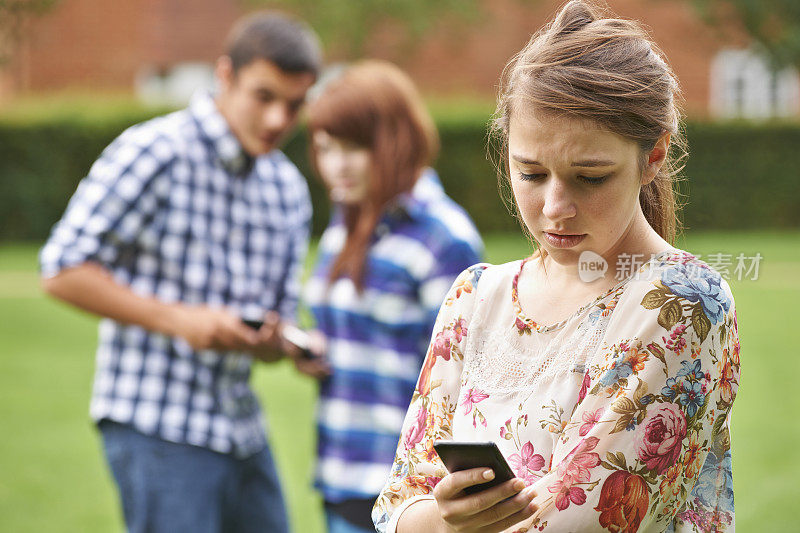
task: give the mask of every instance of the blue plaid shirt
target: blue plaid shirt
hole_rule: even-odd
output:
[[[341,278],[329,285],[328,276],[332,263],[343,247],[346,235],[340,214],[336,214],[321,238],[317,265],[303,293],[318,327],[328,337],[328,355],[333,372],[321,385],[318,409],[318,457],[316,484],[326,501],[337,503],[345,499],[375,497],[384,485],[393,461],[402,424],[427,350],[436,316],[443,299],[458,274],[480,260],[483,246],[477,231],[466,213],[445,194],[434,172],[428,169],[409,194],[403,196],[378,224],[373,242],[368,251],[363,293],[359,294],[350,278]]]
[[[288,318],[294,317],[299,289],[299,275],[307,246],[311,207],[306,183],[294,165],[279,150],[253,159],[246,155],[208,93],[197,93],[188,108],[132,127],[119,136],[102,154],[80,185],[40,254],[41,274],[50,278],[63,269],[91,261],[105,265],[117,281],[130,287],[134,292],[164,301],[228,307],[243,317],[261,319],[266,310],[275,309]],[[258,402],[248,383],[252,358],[243,352],[194,351],[186,341],[105,319],[100,322],[95,376],[90,412],[94,420],[108,419],[130,425],[142,433],[246,457],[267,445]]]

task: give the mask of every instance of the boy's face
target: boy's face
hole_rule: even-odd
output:
[[[313,84],[315,80],[314,74],[309,72],[287,73],[271,62],[263,59],[257,59],[242,67],[237,72],[233,71],[229,58],[224,57],[218,62],[216,72],[221,87],[216,100],[219,109],[247,153],[252,156],[265,154],[277,147],[294,125],[305,99],[306,92]]]

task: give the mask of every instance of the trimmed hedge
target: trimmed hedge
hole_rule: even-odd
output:
[[[687,130],[690,152],[685,171],[688,199],[684,212],[685,225],[689,229],[800,228],[800,124],[753,125],[744,123],[720,124],[690,124]]]
[[[798,183],[800,164],[800,124],[692,123],[686,128],[691,152],[680,188],[688,197],[683,216],[687,229],[746,229],[800,227],[800,187]],[[0,240],[44,239],[60,216],[77,184],[106,145],[126,127],[154,116],[155,111],[130,109],[124,112],[87,115],[61,115],[23,120],[0,120]],[[501,202],[498,192],[495,167],[486,157],[486,115],[439,119],[442,151],[435,165],[449,194],[469,212],[482,232],[516,230],[518,226]],[[298,131],[283,149],[309,179],[315,209],[314,232],[319,234],[328,221],[328,204],[320,182],[314,178],[307,161],[306,135]]]

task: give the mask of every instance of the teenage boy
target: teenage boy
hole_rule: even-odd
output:
[[[273,362],[289,350],[278,335],[283,323],[294,320],[300,271],[306,251],[311,209],[307,185],[295,166],[277,148],[294,125],[308,89],[315,81],[322,62],[317,37],[303,23],[278,14],[260,13],[243,18],[230,33],[226,54],[216,62],[217,94],[198,93],[184,110],[134,126],[123,133],[102,154],[78,188],[39,256],[44,288],[50,295],[105,318],[101,321],[90,412],[101,430],[106,457],[118,486],[127,528],[131,532],[208,532],[289,531],[284,503],[256,397],[248,384],[252,359]],[[258,331],[242,323],[242,319],[265,321]]]

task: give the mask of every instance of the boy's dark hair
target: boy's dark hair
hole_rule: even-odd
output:
[[[318,75],[322,62],[321,48],[317,36],[309,26],[301,21],[276,12],[257,12],[241,19],[232,29],[227,39],[226,52],[231,60],[234,72],[258,59],[262,59],[272,62],[282,70],[291,73],[309,72]]]

